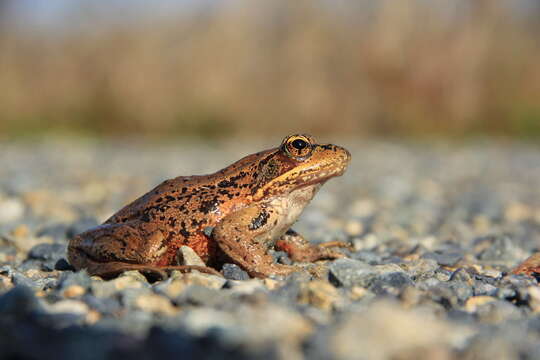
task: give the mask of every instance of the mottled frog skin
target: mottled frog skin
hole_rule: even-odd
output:
[[[329,179],[343,174],[351,158],[350,153],[344,148],[330,144],[316,144],[313,138],[307,135],[292,135],[285,138],[279,147],[249,155],[229,166],[213,174],[198,176],[182,176],[165,181],[149,192],[123,208],[102,224],[72,238],[68,247],[68,260],[77,269],[86,269],[90,274],[105,277],[113,277],[126,270],[136,270],[163,275],[164,271],[177,269],[182,271],[199,270],[216,274],[223,262],[233,262],[253,276],[262,277],[274,274],[283,275],[299,269],[295,266],[276,264],[267,252],[272,247],[286,251],[294,261],[310,262],[320,259],[330,259],[343,256],[325,246],[315,246],[310,244],[290,228],[321,186]],[[178,264],[178,248],[184,245],[191,247],[201,258],[208,267]],[[338,246],[342,244],[333,243],[326,245]]]

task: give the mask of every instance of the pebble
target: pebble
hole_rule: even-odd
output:
[[[79,297],[85,294],[86,290],[82,286],[76,285],[72,285],[68,287],[63,291],[63,296],[69,298]]]
[[[223,275],[226,279],[233,280],[246,280],[250,279],[249,275],[237,265],[235,264],[227,263],[223,265],[222,270]]]
[[[452,253],[442,252],[444,253],[436,252],[431,252],[424,255],[423,254],[423,258],[435,260],[439,265],[443,266],[447,266],[451,267],[456,265],[463,257],[463,255],[459,253]]]
[[[183,265],[192,266],[206,266],[206,265],[202,260],[196,253],[194,250],[187,246],[181,246],[178,251],[178,255],[177,253],[179,264]]]
[[[489,296],[476,296],[469,298],[465,304],[465,310],[469,312],[476,312],[479,307],[486,304],[497,301],[497,299],[493,297]]]
[[[20,200],[16,198],[6,198],[4,199],[0,198],[0,224],[12,223],[18,220],[23,216],[25,212],[25,208],[24,203]]]
[[[530,298],[529,299],[529,305],[535,314],[540,312],[540,287],[534,286],[532,286],[527,288],[528,293]]]
[[[192,284],[199,285],[215,289],[220,289],[226,284],[227,280],[221,277],[215,275],[207,274],[203,274],[195,271],[193,272],[184,274],[180,274],[181,278],[185,281],[186,284]]]
[[[200,306],[214,306],[224,301],[226,297],[225,293],[212,288],[210,288],[198,285],[189,285],[185,290],[181,292],[178,296],[173,299],[175,303],[183,305],[186,304]]]
[[[45,308],[47,312],[55,314],[65,313],[77,315],[85,315],[89,312],[89,308],[87,304],[81,301],[75,300],[62,300],[52,304],[48,304]]]
[[[325,281],[316,280],[308,283],[302,286],[298,299],[298,302],[302,304],[309,304],[322,310],[329,311],[333,309],[341,300],[341,297],[337,289],[329,283]]]
[[[357,354],[359,358],[372,359],[376,360],[381,359],[401,358],[404,354],[415,353],[416,349],[422,349],[422,354],[428,358],[438,353],[436,358],[449,359],[453,344],[465,342],[471,335],[470,330],[450,324],[435,318],[428,313],[420,310],[403,310],[395,303],[380,301],[372,306],[369,311],[363,311],[352,314],[335,326],[330,333],[328,343],[318,345],[321,347],[328,346],[336,357],[342,359],[349,359],[354,358],[351,354]]]
[[[108,281],[104,281],[100,280],[92,281],[91,286],[91,290],[94,295],[98,297],[109,297],[119,292],[124,291],[127,289],[139,289],[149,286],[145,279],[143,275],[138,272],[133,271],[129,271],[124,273],[123,275],[115,279]]]
[[[338,286],[350,287],[354,286],[367,287],[378,273],[372,266],[362,262],[350,259],[338,259],[329,266],[329,274],[331,282]]]
[[[180,310],[173,306],[169,300],[165,297],[155,294],[142,294],[135,300],[135,304],[137,308],[143,311],[154,313],[166,316],[171,316],[176,314]]]
[[[345,224],[345,231],[348,235],[352,237],[361,235],[364,232],[364,228],[362,223],[357,221],[350,221]]]

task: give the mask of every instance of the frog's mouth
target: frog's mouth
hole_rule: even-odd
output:
[[[254,199],[257,200],[268,197],[289,193],[303,188],[316,186],[317,190],[327,181],[334,177],[342,176],[347,167],[347,162],[344,162],[343,166],[338,167],[334,166],[321,169],[314,171],[307,171],[303,174],[300,172],[296,174],[293,173],[285,174],[273,180],[257,191],[254,195]]]

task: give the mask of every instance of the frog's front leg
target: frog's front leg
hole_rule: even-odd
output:
[[[273,257],[267,253],[268,249],[274,245],[275,237],[279,237],[282,233],[275,235],[279,230],[279,216],[272,209],[268,209],[261,205],[253,205],[248,207],[227,216],[212,230],[212,236],[224,253],[235,263],[245,270],[250,276],[257,277],[265,277],[272,274],[279,275],[285,275],[295,271],[300,271],[298,267],[273,263]]]
[[[345,257],[342,253],[329,249],[329,247],[349,247],[348,244],[341,242],[331,242],[318,245],[314,245],[310,243],[300,235],[290,228],[276,243],[276,249],[287,252],[291,259],[296,262],[311,262],[323,259],[335,259]]]

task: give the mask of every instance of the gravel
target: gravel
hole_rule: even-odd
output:
[[[314,243],[337,240],[351,242],[351,250],[341,249],[346,258],[303,265],[306,270],[284,278],[252,279],[236,264],[225,264],[222,278],[208,274],[175,272],[167,279],[151,283],[138,272],[129,272],[109,281],[74,272],[66,260],[67,239],[101,222],[125,204],[168,177],[203,173],[218,169],[244,155],[267,147],[259,143],[223,142],[206,146],[202,143],[154,144],[121,141],[93,142],[0,143],[0,261],[0,358],[34,359],[53,356],[59,359],[163,358],[316,359],[488,359],[492,358],[531,359],[540,357],[540,289],[535,278],[510,274],[511,269],[540,248],[540,148],[527,144],[487,141],[465,144],[406,144],[368,141],[361,143],[344,142],[354,157],[346,176],[327,183],[304,213],[295,230]],[[187,248],[178,255],[187,264],[198,264],[200,260]],[[287,264],[292,261],[284,252],[272,251],[275,262]]]

